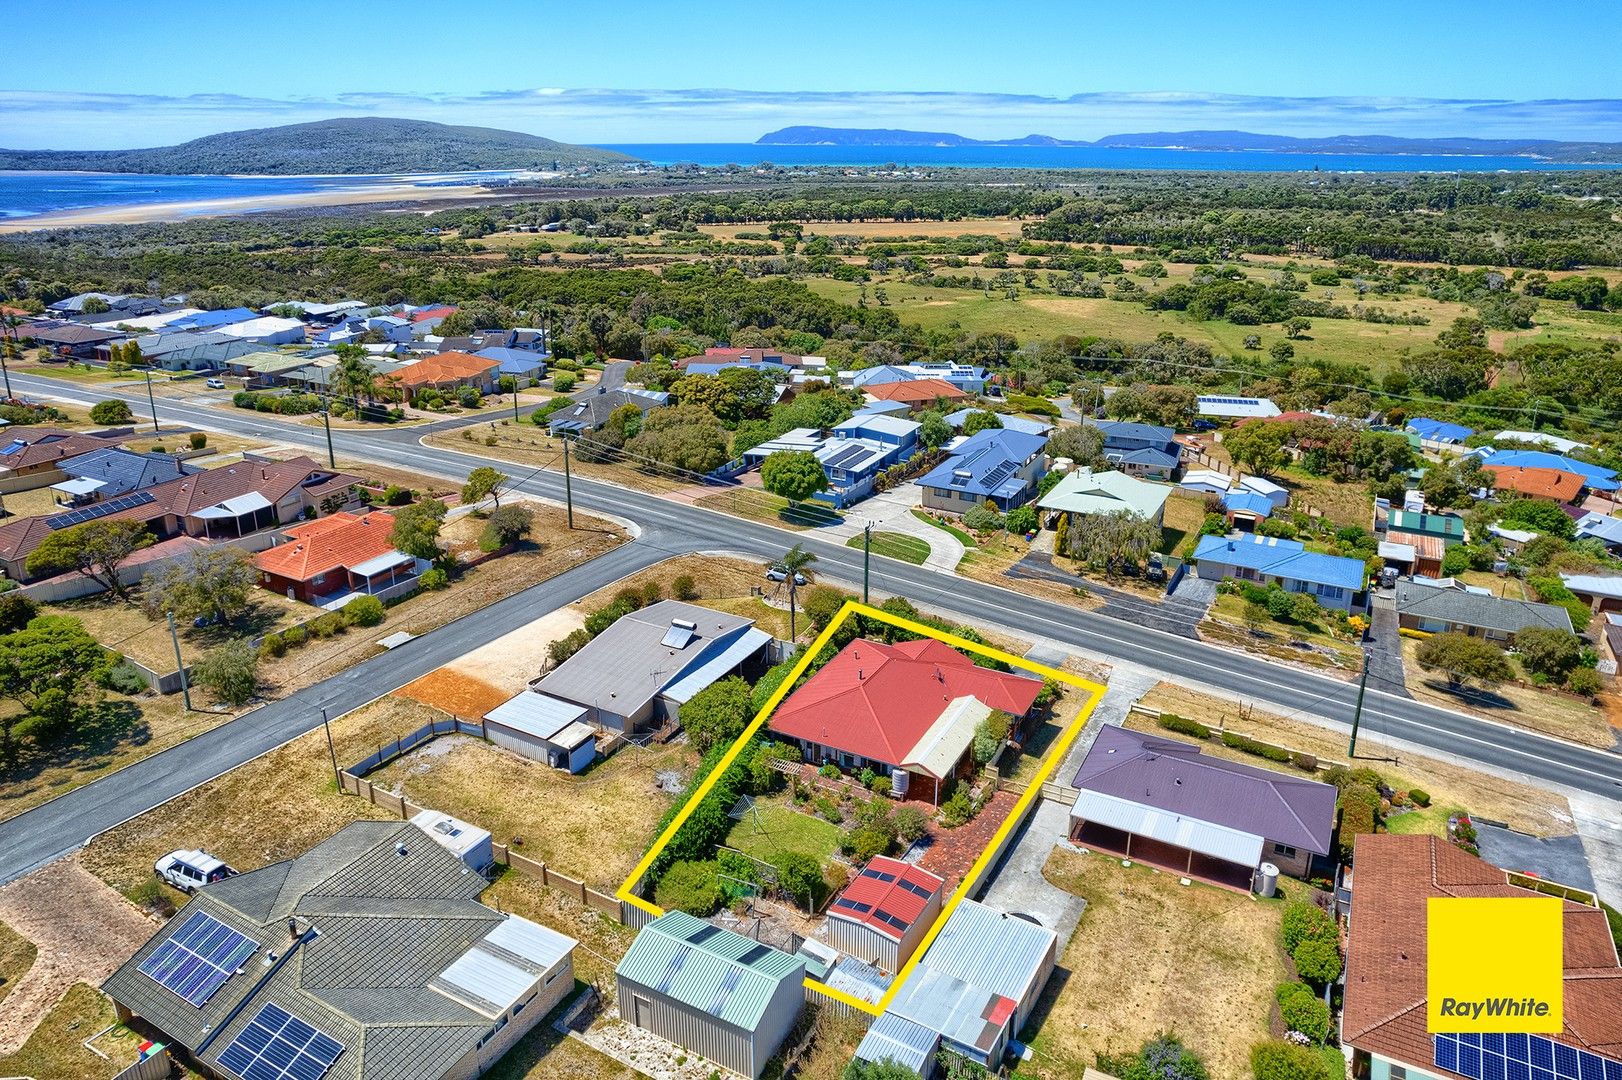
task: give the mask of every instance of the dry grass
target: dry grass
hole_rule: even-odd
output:
[[[1464,809],[1537,835],[1565,835],[1575,830],[1570,807],[1562,796],[1517,782],[1421,755],[1397,754],[1387,745],[1377,724],[1365,723],[1359,738],[1360,763],[1375,768],[1397,790],[1423,789],[1431,795],[1434,809]],[[1303,720],[1283,718],[1163,681],[1142,698],[1144,706],[1193,719],[1210,726],[1230,725],[1234,730],[1292,749],[1313,753],[1323,762],[1345,762],[1346,737]],[[1212,742],[1201,746],[1203,753],[1299,775],[1298,771]],[[1136,712],[1127,714],[1127,727],[1164,734],[1152,717]],[[1445,827],[1446,813],[1442,812],[1434,830],[1413,828],[1413,821],[1397,831],[1439,831]],[[1378,760],[1396,756],[1396,761]]]
[[[1087,907],[1032,1018],[1040,1029],[1032,1042],[1035,1058],[1019,1067],[1017,1076],[1073,1080],[1100,1054],[1133,1051],[1158,1032],[1173,1032],[1204,1059],[1213,1077],[1247,1076],[1249,1046],[1268,1035],[1274,987],[1289,976],[1277,937],[1283,905],[1200,884],[1180,886],[1176,877],[1141,866],[1125,868],[1115,858],[1055,850],[1043,870],[1051,883],[1088,900]],[[1130,958],[1130,971],[1103,958]]]
[[[865,1033],[865,1026],[854,1016],[839,1016],[826,1011],[819,1019],[817,1033],[810,1048],[797,1064],[794,1074],[798,1080],[842,1080],[846,1066],[852,1061],[856,1049]]]
[[[507,462],[530,468],[545,468],[561,473],[563,469],[563,443],[549,435],[544,427],[537,427],[526,420],[515,425],[509,418],[446,432],[435,432],[424,437],[425,444],[462,453],[473,452],[498,462]],[[659,468],[643,469],[620,463],[599,463],[582,461],[578,453],[572,453],[570,467],[572,474],[652,492],[665,492],[698,484],[702,478],[695,475],[675,475]],[[492,438],[496,440],[492,446],[487,441]]]
[[[32,490],[9,493],[3,496],[4,507],[8,518],[21,517],[44,516],[62,512],[64,508],[57,502],[58,494],[47,485]]]
[[[1363,655],[1358,645],[1332,633],[1327,616],[1321,623],[1309,625],[1267,619],[1253,632],[1244,623],[1245,602],[1238,594],[1218,593],[1206,619],[1199,626],[1202,637],[1228,643],[1244,649],[1286,660],[1353,671],[1360,669]]]
[[[34,944],[4,924],[0,924],[0,1002],[4,999],[33,965],[37,951]]]
[[[83,1041],[117,1021],[111,1001],[97,990],[81,983],[74,986],[50,1012],[21,1049],[16,1054],[0,1057],[0,1075],[30,1077],[36,1080],[108,1080],[136,1060],[140,1038],[121,1026],[97,1038],[94,1045],[109,1057],[105,1060],[82,1046]]]
[[[174,647],[166,620],[162,616],[150,617],[138,603],[120,601],[107,594],[41,606],[41,613],[76,617],[105,648],[129,656],[158,672],[173,672],[176,667]],[[194,663],[205,652],[237,636],[256,636],[278,630],[313,617],[314,609],[263,589],[255,589],[250,595],[251,608],[229,626],[193,627],[188,620],[176,620],[182,656],[187,663]]]
[[[1016,240],[1021,237],[1021,221],[1007,218],[991,218],[953,221],[881,221],[812,223],[804,226],[804,238],[818,235],[892,239],[956,237],[966,235],[989,235]],[[763,225],[701,225],[698,230],[717,236],[733,238],[740,232],[765,233]]]
[[[1519,728],[1535,731],[1580,744],[1610,750],[1616,745],[1615,733],[1602,712],[1585,701],[1560,693],[1529,686],[1505,684],[1487,689],[1465,687],[1456,691],[1449,689],[1444,676],[1438,672],[1425,672],[1417,663],[1418,640],[1403,637],[1402,644],[1407,688],[1417,698],[1468,712]]]

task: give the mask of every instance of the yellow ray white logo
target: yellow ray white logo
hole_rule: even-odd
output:
[[[1558,1033],[1562,1028],[1562,901],[1553,897],[1497,898],[1432,897],[1427,904],[1427,1030],[1434,1033],[1487,1032]]]

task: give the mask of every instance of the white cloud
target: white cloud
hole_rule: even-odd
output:
[[[162,145],[220,131],[355,115],[398,116],[520,130],[575,142],[751,142],[766,131],[791,124],[924,129],[987,139],[1037,133],[1072,139],[1151,130],[1240,129],[1287,135],[1382,134],[1417,136],[1527,137],[1622,141],[1622,101],[1609,99],[1533,101],[1372,97],[1264,97],[1179,91],[1081,93],[1067,97],[961,92],[769,92],[708,88],[668,90],[540,87],[454,95],[424,95],[381,91],[324,98],[265,99],[223,94],[176,96],[0,91],[0,145],[16,148],[103,148]]]

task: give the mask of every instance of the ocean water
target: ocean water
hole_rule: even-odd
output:
[[[1326,171],[1339,172],[1461,172],[1548,171],[1622,167],[1577,165],[1506,156],[1372,155],[1072,147],[801,146],[745,144],[660,143],[656,144],[618,144],[605,146],[657,164],[689,163],[710,166],[767,162],[779,165],[915,166],[1268,172]]]

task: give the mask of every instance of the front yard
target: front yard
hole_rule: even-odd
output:
[[[1580,744],[1608,750],[1617,746],[1618,733],[1607,720],[1603,712],[1587,702],[1561,692],[1508,683],[1486,688],[1469,686],[1449,687],[1442,672],[1425,672],[1417,662],[1418,640],[1405,637],[1401,639],[1407,688],[1415,697],[1456,709],[1460,709],[1520,728],[1536,731]],[[1511,666],[1519,666],[1512,657]]]
[[[0,1075],[32,1078],[36,1080],[108,1080],[136,1061],[141,1038],[127,1028],[117,1026],[96,1038],[93,1045],[108,1057],[103,1058],[84,1046],[84,1041],[116,1022],[113,1005],[98,989],[79,983],[51,1010],[17,1053],[0,1056]]]
[[[1049,882],[1086,900],[1087,906],[1031,1019],[1033,1059],[1020,1064],[1014,1075],[1032,1080],[1073,1080],[1095,1064],[1097,1054],[1131,1052],[1160,1031],[1173,1033],[1204,1060],[1214,1078],[1249,1076],[1248,1050],[1267,1036],[1276,985],[1290,977],[1277,937],[1284,904],[1197,883],[1183,887],[1174,876],[1098,854],[1084,855],[1060,849],[1051,854],[1043,872]]]
[[[1351,671],[1357,671],[1362,663],[1362,652],[1357,644],[1331,632],[1326,621],[1304,624],[1267,619],[1253,628],[1246,623],[1246,603],[1238,594],[1219,591],[1205,619],[1198,627],[1203,639],[1229,644],[1279,659]]]

